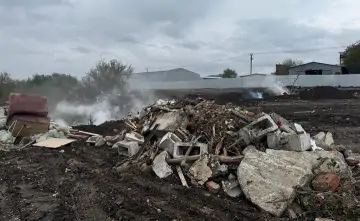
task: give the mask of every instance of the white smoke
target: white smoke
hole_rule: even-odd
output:
[[[113,90],[113,92],[108,94],[99,96],[96,98],[96,102],[89,104],[84,104],[77,102],[62,101],[57,104],[52,114],[52,119],[57,123],[62,125],[87,124],[91,124],[98,125],[104,122],[112,120],[117,120],[122,119],[127,117],[131,114],[135,114],[145,107],[154,102],[157,98],[151,92],[147,91],[146,94],[137,91],[137,95],[134,95],[131,91],[127,91],[125,98],[119,94],[117,90]]]
[[[271,76],[265,76],[262,81],[261,83],[262,87],[266,88],[267,91],[272,93],[275,95],[280,95],[289,94],[289,90],[284,86],[282,82],[277,79],[276,76],[269,75]]]
[[[249,96],[253,99],[263,99],[263,93],[258,91],[257,92],[249,91]]]

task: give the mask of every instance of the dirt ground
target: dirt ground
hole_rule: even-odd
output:
[[[112,148],[104,148],[92,147],[79,143],[70,146],[57,149],[37,148],[30,148],[19,151],[7,152],[0,152],[0,220],[79,220],[83,221],[99,220],[103,221],[112,220],[257,220],[288,220],[274,218],[262,212],[243,198],[232,199],[221,194],[213,194],[204,189],[198,188],[187,189],[181,186],[180,182],[175,175],[166,180],[161,180],[151,173],[141,173],[134,169],[118,174],[114,169],[123,159]],[[309,132],[313,135],[319,131],[329,131],[334,133],[335,142],[346,146],[356,152],[360,151],[357,145],[360,138],[360,108],[360,99],[347,99],[306,101],[294,99],[281,99],[272,101],[238,102],[242,105],[247,105],[249,110],[256,110],[260,109],[266,112],[275,112],[290,120],[298,122]],[[103,131],[111,132],[116,126],[116,122],[112,122],[110,128],[103,127]],[[123,126],[119,123],[118,130]]]

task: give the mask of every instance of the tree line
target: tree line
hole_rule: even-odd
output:
[[[78,79],[70,74],[54,73],[50,75],[36,74],[26,79],[13,79],[10,73],[4,72],[0,72],[0,102],[3,103],[7,100],[10,93],[15,92],[37,94],[43,95],[47,97],[50,105],[64,99],[71,101],[78,101],[84,103],[89,102],[93,102],[94,98],[99,95],[109,93],[116,89],[120,95],[126,90],[127,84],[127,80],[133,72],[133,68],[129,65],[124,64],[116,60],[111,60],[108,62],[101,60],[96,65],[94,68],[90,69],[82,79]]]

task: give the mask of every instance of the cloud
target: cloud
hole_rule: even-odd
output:
[[[249,53],[254,53],[254,72],[269,73],[273,70],[276,63],[289,57],[310,61],[315,60],[335,64],[338,60],[338,52],[344,49],[335,47],[349,44],[359,40],[360,28],[360,15],[356,10],[360,5],[357,0],[321,0],[317,1],[303,0],[295,0],[291,1],[281,0],[265,2],[261,0],[255,0],[246,3],[234,0],[214,1],[203,0],[193,1],[162,0],[144,1],[108,0],[99,1],[93,0],[38,0],[34,1],[4,0],[0,2],[0,51],[1,55],[0,67],[18,77],[26,77],[34,73],[47,73],[58,72],[71,73],[79,77],[89,70],[98,60],[115,58],[133,66],[136,71],[155,70],[170,68],[184,67],[204,75],[215,74],[228,67],[234,68],[240,73],[249,73]],[[305,50],[313,48],[324,48],[320,50]]]

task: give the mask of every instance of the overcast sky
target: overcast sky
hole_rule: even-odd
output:
[[[35,73],[45,74],[54,72],[67,73],[80,77],[99,60],[115,58],[134,67],[137,72],[160,70],[183,67],[205,75],[215,74],[226,68],[235,68],[239,74],[249,74],[249,53],[254,53],[253,73],[268,73],[274,70],[276,63],[289,57],[306,61],[316,61],[336,64],[338,60],[338,52],[342,50],[341,46],[360,40],[360,0],[254,0],[250,1],[236,0],[87,0],[0,0],[0,71],[7,71],[17,77],[28,77]],[[309,49],[319,50],[303,51]]]

